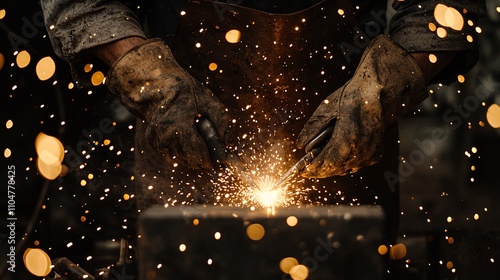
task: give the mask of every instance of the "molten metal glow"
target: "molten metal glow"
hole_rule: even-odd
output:
[[[257,199],[260,204],[265,207],[273,207],[279,199],[278,194],[278,190],[274,190],[270,191],[258,191],[257,194]]]
[[[281,205],[285,203],[285,198],[286,196],[284,188],[280,188],[272,189],[274,185],[274,180],[268,176],[266,176],[257,181],[259,188],[255,190],[256,201],[262,206],[267,208],[276,206]]]
[[[278,175],[280,175],[280,169],[285,169],[289,166],[282,163],[282,159],[274,157],[269,154],[265,156],[252,158],[252,169],[251,174],[255,183],[258,186],[250,186],[240,181],[228,170],[218,173],[212,182],[215,184],[213,199],[215,197],[214,205],[244,207],[252,207],[273,209],[276,207],[283,207],[293,205],[301,205],[308,201],[307,193],[311,189],[305,188],[300,183],[295,180],[291,180],[278,188],[272,189],[278,179]]]

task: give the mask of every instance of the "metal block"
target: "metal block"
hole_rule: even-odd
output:
[[[375,280],[383,278],[384,268],[384,258],[378,254],[377,248],[384,242],[384,214],[379,206],[312,206],[271,210],[267,209],[250,210],[242,208],[190,206],[150,208],[139,216],[138,260],[140,279],[144,280],[159,279],[188,279],[192,280],[217,279],[293,279],[337,279],[364,279]]]

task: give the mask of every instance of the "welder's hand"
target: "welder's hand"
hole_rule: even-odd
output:
[[[407,51],[385,36],[379,36],[373,40],[365,50],[357,69],[351,79],[343,86],[330,95],[316,110],[299,135],[297,141],[297,147],[302,148],[326,127],[333,124],[334,130],[330,139],[323,150],[312,162],[301,175],[305,177],[321,178],[352,173],[363,167],[377,163],[381,156],[383,135],[385,131],[385,127],[403,115],[427,97],[426,86],[420,69],[416,61]]]
[[[196,119],[203,117],[211,121],[220,137],[225,140],[229,125],[229,117],[223,104],[205,87],[197,81],[178,65],[169,48],[160,40],[146,40],[126,53],[111,67],[105,82],[111,92],[119,96],[122,103],[134,114],[145,121],[147,125],[146,136],[151,143],[159,152],[164,154],[167,161],[187,165],[193,168],[212,168],[207,146],[196,128]]]

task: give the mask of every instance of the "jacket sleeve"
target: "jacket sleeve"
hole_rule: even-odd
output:
[[[477,61],[478,38],[478,20],[485,14],[485,3],[481,0],[408,0],[402,1],[394,0],[393,6],[395,13],[391,20],[389,33],[392,39],[396,41],[410,52],[421,52],[454,51],[459,53],[451,64],[441,72],[440,80],[444,80],[442,73],[449,71],[447,76],[453,76],[448,78],[456,79],[456,74],[464,73],[470,69]],[[451,82],[446,77],[443,82]]]
[[[77,60],[82,51],[90,48],[124,38],[134,36],[145,37],[142,27],[132,11],[125,5],[119,1],[91,0],[82,1],[68,0],[41,0],[41,6],[44,14],[45,24],[52,44],[55,52],[58,56],[70,62]]]

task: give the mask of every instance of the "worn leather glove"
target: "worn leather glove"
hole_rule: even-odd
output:
[[[381,156],[383,139],[385,128],[427,97],[426,85],[421,71],[415,59],[407,51],[387,37],[382,35],[375,38],[365,50],[358,66],[352,78],[344,85],[324,100],[308,121],[299,135],[297,141],[297,147],[302,148],[325,128],[330,125],[334,125],[334,129],[331,137],[324,148],[301,175],[305,177],[323,178],[338,175],[343,175],[356,172],[360,168],[377,163]]]
[[[196,126],[196,119],[201,118],[206,118],[213,124],[220,138],[225,139],[229,125],[229,117],[223,104],[205,87],[186,72],[176,61],[168,47],[160,39],[152,39],[134,47],[122,56],[111,68],[107,75],[106,84],[110,91],[118,96],[123,104],[135,115],[147,123],[146,136],[154,148],[164,155],[165,159],[169,162],[187,165],[195,169],[204,168],[208,169],[212,167],[207,147]]]

